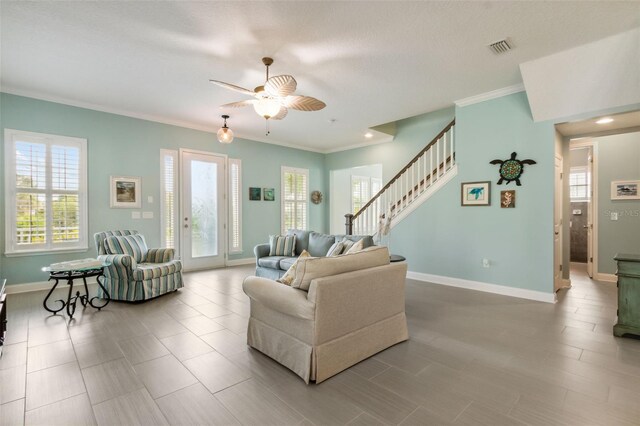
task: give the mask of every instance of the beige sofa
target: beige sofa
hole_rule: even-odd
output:
[[[330,258],[318,258],[302,259],[298,264],[298,276],[295,282],[303,288],[308,284],[308,291],[291,287],[263,277],[247,277],[243,284],[244,292],[251,298],[251,312],[248,329],[248,344],[292,370],[308,383],[312,381],[319,383],[349,367],[395,344],[408,339],[408,332],[406,323],[404,290],[407,267],[406,263],[390,263],[387,247],[373,247],[362,252]]]

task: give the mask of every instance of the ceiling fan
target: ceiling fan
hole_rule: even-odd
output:
[[[226,107],[237,108],[252,105],[258,114],[266,119],[281,120],[288,114],[288,110],[291,109],[302,111],[317,111],[323,109],[327,104],[313,97],[297,95],[293,95],[298,84],[292,75],[281,75],[269,77],[269,66],[273,64],[273,58],[265,57],[261,60],[266,67],[266,77],[264,85],[258,86],[252,91],[229,83],[215,80],[210,80],[210,82],[225,88],[232,90],[254,97],[255,99],[240,101],[222,105],[221,107]]]

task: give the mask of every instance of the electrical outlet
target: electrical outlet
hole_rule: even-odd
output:
[[[618,212],[611,212],[610,216],[612,221],[617,221],[618,219]]]
[[[145,219],[153,219],[154,215],[152,211],[146,211],[142,213],[142,218]]]
[[[482,258],[482,265],[484,268],[488,268],[490,267],[490,263],[489,259],[484,258],[483,260]]]
[[[132,219],[140,219],[141,217],[141,213],[138,211],[135,211],[131,212],[131,215]]]
[[[153,196],[148,196],[147,198],[147,202],[149,203],[153,203]]]

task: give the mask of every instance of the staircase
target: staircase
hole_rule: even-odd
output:
[[[455,120],[453,120],[374,196],[357,213],[345,215],[346,221],[346,235],[373,235],[378,233],[382,224],[386,223],[392,228],[436,192],[457,174],[457,166],[455,160],[455,140],[454,136]]]

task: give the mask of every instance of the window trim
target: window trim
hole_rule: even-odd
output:
[[[173,247],[177,256],[179,253],[179,213],[179,205],[180,199],[178,191],[179,185],[178,179],[179,175],[179,161],[178,150],[160,149],[160,180],[161,184],[160,189],[160,222],[161,246],[166,247],[166,235],[165,224],[166,208],[164,200],[165,198],[165,175],[164,160],[166,156],[171,156],[174,162],[173,175],[174,209],[173,207],[174,219],[173,224],[174,230]]]
[[[592,190],[593,185],[591,173],[589,173],[589,167],[585,165],[586,166],[574,166],[570,167],[569,180],[569,202],[588,202],[591,200]],[[584,174],[585,178],[586,184],[582,185],[571,185],[571,176],[575,174]],[[575,187],[586,187],[586,197],[571,197],[571,189]]]
[[[283,234],[287,232],[287,229],[285,229],[285,214],[284,210],[285,202],[285,173],[289,173],[302,174],[306,176],[306,181],[307,187],[304,201],[293,201],[296,203],[304,203],[306,211],[306,222],[304,230],[308,230],[310,224],[309,211],[309,190],[310,186],[309,175],[309,169],[300,168],[285,166],[281,166],[281,192],[280,196],[281,200],[281,230]]]
[[[228,235],[228,254],[238,254],[243,252],[242,218],[242,196],[243,192],[242,179],[242,159],[228,158],[228,181],[229,185],[228,192],[228,216],[229,220]],[[238,169],[238,186],[237,190],[238,206],[238,216],[237,220],[238,224],[238,235],[239,243],[237,247],[234,247],[232,243],[232,236],[234,231],[233,204],[233,199],[234,193],[233,182],[231,174],[234,165],[237,165]]]
[[[88,216],[87,139],[81,138],[24,131],[6,128],[4,132],[5,156],[5,172],[4,176],[5,182],[5,233],[5,256],[9,257],[56,253],[65,253],[84,252],[88,250]],[[47,184],[44,194],[51,194],[53,190],[49,181],[51,174],[51,168],[50,147],[55,144],[78,147],[80,151],[79,156],[79,187],[77,192],[79,207],[79,241],[74,243],[56,243],[56,248],[51,238],[43,245],[27,248],[18,248],[14,240],[16,232],[16,207],[15,196],[17,191],[16,184],[16,175],[15,146],[16,138],[23,138],[27,140],[37,140],[47,145],[47,160],[46,164]],[[49,228],[53,220],[51,208],[48,206],[46,223]],[[52,231],[47,228],[47,236]]]

